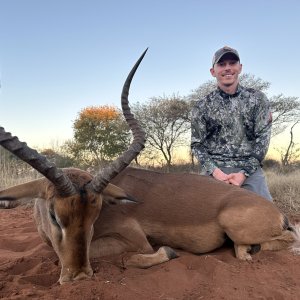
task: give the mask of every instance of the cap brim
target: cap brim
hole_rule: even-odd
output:
[[[224,55],[230,54],[234,55],[237,59],[239,62],[240,60],[240,59],[238,55],[232,51],[228,50],[230,51],[227,51],[221,54],[219,57],[215,59],[214,64],[218,63]]]

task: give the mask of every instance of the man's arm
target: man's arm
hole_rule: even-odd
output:
[[[216,179],[224,182],[229,183],[229,176],[221,171],[216,165],[212,159],[204,145],[205,140],[207,136],[206,123],[204,117],[206,109],[205,108],[205,101],[199,101],[196,105],[192,111],[191,130],[191,148],[192,152],[198,160],[202,168],[203,168],[211,175]]]
[[[194,107],[192,111],[191,124],[191,148],[192,152],[198,160],[202,168],[204,168],[211,175],[217,167],[211,158],[204,145],[205,140],[207,135],[206,124],[204,117],[205,113],[205,101],[198,101]]]
[[[263,160],[268,150],[271,134],[272,117],[269,102],[267,98],[263,93],[260,92],[256,94],[257,100],[255,108],[253,118],[254,120],[254,137],[255,139],[253,143],[253,150],[250,158],[247,164],[244,169],[250,176],[254,173]]]

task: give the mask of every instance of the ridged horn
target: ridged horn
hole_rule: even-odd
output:
[[[56,167],[54,163],[52,163],[44,156],[40,154],[35,150],[27,146],[27,144],[23,142],[20,142],[16,136],[12,136],[11,133],[5,131],[4,127],[0,127],[0,145],[15,155],[19,158],[27,163],[53,183],[59,195],[64,196],[69,196],[75,193],[76,191],[72,183],[62,170]]]
[[[107,167],[105,168],[96,175],[90,183],[89,185],[95,192],[100,193],[115,176],[119,174],[122,170],[128,166],[133,159],[139,154],[144,147],[145,141],[145,133],[134,116],[131,112],[129,105],[128,100],[129,91],[131,82],[137,69],[145,55],[148,49],[148,47],[143,53],[134,66],[130,72],[124,84],[122,91],[121,98],[121,102],[123,114],[133,134],[133,140],[127,151],[126,151]]]

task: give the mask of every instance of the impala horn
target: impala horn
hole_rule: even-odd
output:
[[[146,53],[148,49],[148,47],[143,53],[134,66],[130,72],[124,84],[121,96],[121,102],[123,114],[132,132],[133,136],[133,140],[127,151],[126,151],[107,167],[100,171],[92,180],[89,185],[95,192],[99,193],[106,187],[109,182],[125,168],[130,164],[133,159],[135,159],[144,147],[145,143],[145,133],[134,116],[131,112],[128,101],[129,90],[132,79],[135,73]]]
[[[53,183],[59,195],[64,196],[69,196],[77,192],[76,191],[75,188],[69,178],[64,174],[62,170],[56,167],[54,163],[52,163],[44,156],[40,154],[35,150],[27,146],[27,144],[23,142],[20,142],[16,136],[12,136],[11,133],[5,131],[3,127],[0,127],[0,145],[1,145],[10,152],[17,156],[19,158],[27,163]]]

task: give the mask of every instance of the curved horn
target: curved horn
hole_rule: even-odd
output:
[[[112,178],[113,178],[122,171],[125,167],[129,165],[132,160],[137,157],[137,156],[144,147],[145,141],[145,133],[134,116],[131,112],[128,101],[129,90],[132,79],[138,67],[145,55],[148,49],[148,47],[143,53],[134,66],[130,72],[124,84],[121,97],[121,101],[123,114],[133,134],[133,140],[127,151],[126,151],[120,156],[109,166],[98,173],[91,182],[90,184],[92,188],[95,192],[99,193],[105,188]]]
[[[6,149],[30,165],[35,169],[42,174],[54,184],[56,189],[61,196],[68,196],[73,194],[76,192],[74,187],[72,183],[62,170],[56,167],[55,164],[50,162],[45,156],[41,155],[35,150],[28,147],[26,143],[20,142],[18,138],[5,131],[3,127],[0,127],[0,144]]]

